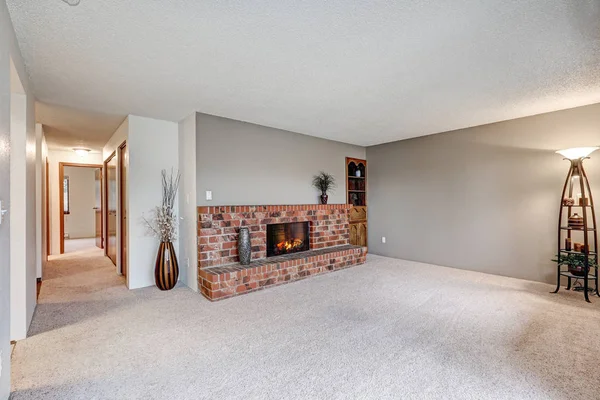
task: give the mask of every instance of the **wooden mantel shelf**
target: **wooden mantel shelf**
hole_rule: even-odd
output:
[[[235,205],[213,206],[198,206],[197,210],[199,214],[229,213],[254,212],[267,212],[290,211],[328,210],[332,210],[351,209],[351,204],[328,204],[324,205],[320,204],[301,204],[299,205]]]

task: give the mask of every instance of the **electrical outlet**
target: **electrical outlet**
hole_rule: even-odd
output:
[[[190,267],[189,258],[186,258],[186,262],[185,263],[187,268],[189,268]]]
[[[381,239],[382,243],[386,243],[386,237],[382,237]]]
[[[212,199],[212,191],[206,191],[206,199],[207,201],[211,201]]]

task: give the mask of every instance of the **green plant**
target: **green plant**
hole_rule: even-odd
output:
[[[321,171],[319,174],[314,176],[312,183],[313,187],[320,191],[322,195],[326,195],[328,191],[332,191],[335,189],[336,185],[335,177],[328,173]]]
[[[561,265],[565,265],[570,266],[575,268],[580,267],[585,267],[585,259],[586,255],[582,253],[581,254],[575,253],[570,253],[566,254],[560,254],[556,256],[552,261],[557,262]],[[590,268],[599,266],[598,265],[595,257],[590,256],[588,259],[588,265]]]

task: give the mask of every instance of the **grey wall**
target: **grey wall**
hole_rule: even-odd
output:
[[[338,189],[330,194],[329,203],[345,203],[345,157],[365,158],[365,148],[224,118],[197,113],[196,128],[197,136],[196,145],[197,175],[197,205],[305,204],[314,204],[318,202],[318,193],[311,185],[312,177],[321,170],[331,173],[338,179]],[[213,191],[213,201],[205,201],[205,190]]]
[[[366,150],[369,168],[369,249],[371,253],[411,260],[539,281],[555,282],[555,265],[550,260],[556,252],[557,222],[562,186],[570,165],[553,152],[558,149],[600,145],[600,104],[589,106],[370,147]],[[600,151],[584,162],[596,200],[600,198]],[[382,235],[388,239],[385,245],[381,240]]]

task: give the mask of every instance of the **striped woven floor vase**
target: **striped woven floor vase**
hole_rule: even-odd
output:
[[[179,271],[177,260],[174,248],[172,242],[161,242],[156,261],[155,270],[155,280],[157,287],[161,290],[171,290],[176,284],[178,279]]]

